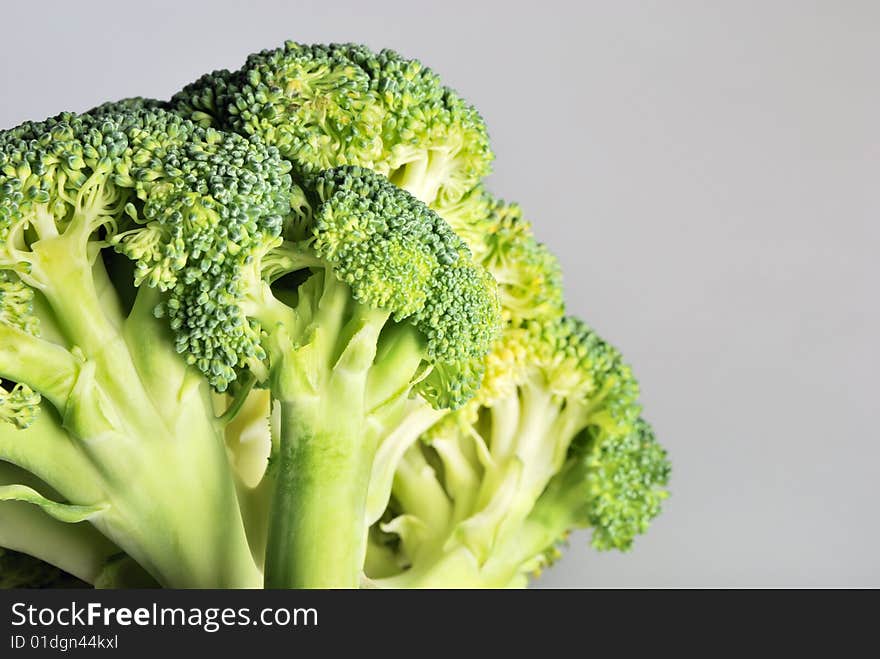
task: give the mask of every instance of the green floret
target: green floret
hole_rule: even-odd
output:
[[[147,98],[138,96],[126,98],[116,101],[112,101],[104,103],[88,111],[87,114],[100,117],[123,114],[131,111],[148,110],[160,110],[165,109],[167,103],[156,99]]]
[[[554,255],[541,243],[536,240],[531,225],[524,217],[519,205],[496,199],[480,185],[475,188],[455,203],[437,205],[436,210],[469,246],[476,260],[489,270],[498,283],[503,318],[508,324],[515,325],[532,320],[548,320],[562,317],[565,309],[560,265]]]
[[[238,307],[243,293],[242,270],[253,258],[252,251],[281,233],[281,217],[289,207],[290,181],[288,164],[278,159],[276,151],[207,128],[204,141],[183,145],[180,154],[175,154],[180,184],[156,186],[142,207],[126,206],[130,228],[115,235],[109,242],[136,263],[135,285],[145,284],[170,293],[167,300],[156,309],[159,316],[168,315],[177,337],[177,350],[208,377],[212,385],[222,392],[236,376],[234,372],[248,361],[265,359],[257,330],[240,315]],[[184,329],[179,312],[183,309],[189,312]],[[151,148],[153,136],[144,135]]]
[[[39,336],[39,321],[33,312],[34,291],[13,274],[6,271],[0,270],[0,322],[16,328],[24,332],[35,336]]]
[[[425,410],[413,409],[384,440],[374,463],[368,503],[368,521],[372,524],[381,518],[388,504],[396,468],[406,451],[433,425],[432,433],[447,425],[458,426],[465,420],[472,424],[481,409],[514,390],[531,356],[531,342],[526,325],[534,321],[548,323],[562,318],[564,311],[560,266],[547,248],[535,240],[529,224],[523,220],[519,207],[496,200],[480,185],[456,202],[440,206],[437,210],[469,247],[476,261],[486,268],[497,282],[503,330],[481,364],[471,366],[472,381],[467,383],[467,390],[477,389],[476,395],[460,410],[444,416]],[[442,372],[435,369],[429,377],[438,379],[447,388]],[[421,386],[430,388],[434,384],[427,379]]]
[[[540,567],[571,527],[593,526],[595,547],[625,549],[657,513],[668,473],[665,454],[639,416],[638,385],[618,352],[578,319],[564,319],[506,329],[490,356],[480,395],[456,413],[447,416],[406,452],[395,476],[390,504],[379,525],[372,530],[367,571],[378,586],[497,587],[522,584],[526,574]]]
[[[234,74],[227,70],[216,70],[201,77],[178,92],[168,104],[169,108],[204,128],[223,128],[225,124],[225,119],[230,101],[230,94],[234,91],[234,87],[230,88],[230,81],[234,79]]]
[[[169,296],[162,308],[176,336],[176,346],[222,390],[233,381],[258,383],[269,388],[281,411],[280,437],[266,478],[275,483],[270,514],[266,580],[271,585],[356,586],[365,550],[358,538],[366,536],[365,506],[371,470],[380,443],[409,412],[462,405],[479,387],[482,361],[497,334],[500,320],[494,280],[473,262],[465,245],[433,211],[379,174],[356,167],[342,167],[304,178],[289,194],[294,210],[279,229],[273,221],[241,231],[227,230],[228,220],[215,228],[209,247],[190,255],[191,263],[164,284]],[[191,248],[200,245],[205,222],[182,222],[175,216],[167,222],[181,232],[178,242]],[[166,251],[141,250],[136,271],[151,272]],[[339,401],[345,401],[345,414],[339,414]]]
[[[195,229],[205,223],[239,234],[261,223],[280,225],[280,215],[269,212],[288,199],[284,181],[286,165],[274,150],[240,137],[207,130],[138,100],[85,115],[65,114],[0,133],[0,377],[5,381],[1,407],[7,423],[0,423],[0,458],[37,476],[51,491],[11,482],[0,488],[0,500],[24,502],[67,524],[89,522],[166,586],[258,586],[261,578],[249,550],[222,441],[223,429],[214,416],[207,382],[178,355],[172,337],[154,314],[160,306],[160,291],[145,285],[137,289],[116,250],[132,258],[150,252],[152,268],[136,270],[136,280],[169,287],[212,246],[216,231]],[[187,238],[204,236],[184,249],[175,228],[180,224],[190,227]]]
[[[592,546],[600,550],[615,549],[625,551],[630,549],[636,536],[647,531],[651,521],[659,514],[662,501],[668,496],[665,488],[668,483],[670,466],[665,449],[657,443],[653,430],[647,422],[639,417],[629,433],[612,433],[602,438],[593,433],[586,432],[576,438],[571,447],[565,465],[549,484],[530,515],[529,522],[543,529],[545,537],[560,539],[572,528],[592,528]]]
[[[506,319],[514,323],[536,319],[548,319],[562,317],[565,307],[563,297],[561,269],[556,257],[542,244],[536,241],[529,223],[525,220],[519,205],[496,202],[492,216],[492,230],[485,234],[483,251],[479,257],[481,263],[491,272],[498,282],[502,308]]]
[[[246,135],[257,135],[280,150],[299,172],[307,174],[331,167],[355,165],[379,171],[423,201],[453,203],[489,173],[492,158],[485,126],[477,111],[439,81],[439,77],[416,60],[409,60],[388,49],[376,53],[358,44],[306,45],[288,42],[281,48],[253,54],[238,72],[216,71],[187,86],[171,100],[170,107],[201,124],[227,128]]]

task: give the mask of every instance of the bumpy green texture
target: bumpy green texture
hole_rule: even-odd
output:
[[[480,382],[481,363],[499,329],[499,314],[494,281],[484,270],[474,264],[466,247],[435,213],[376,173],[355,167],[330,169],[304,181],[295,195],[297,209],[279,237],[267,234],[263,249],[254,250],[249,287],[240,303],[243,318],[258,323],[266,358],[258,364],[249,360],[255,378],[268,384],[283,410],[276,470],[266,475],[278,483],[269,535],[267,582],[282,585],[356,585],[363,554],[362,544],[351,539],[366,534],[365,503],[371,467],[380,443],[408,407],[413,393],[437,408],[460,406],[473,395]],[[189,328],[187,299],[205,304],[203,297],[171,298],[167,306],[173,328]],[[347,402],[344,416],[333,410],[340,400]],[[188,350],[204,344],[186,338]],[[286,283],[292,274],[299,285],[291,289]],[[209,346],[213,354],[225,354],[223,347]],[[224,333],[209,335],[222,342]],[[331,554],[330,545],[345,555]],[[298,558],[295,570],[286,565]]]
[[[468,407],[473,408],[495,398],[496,393],[510,378],[502,377],[503,373],[516,372],[523,367],[527,354],[518,338],[525,324],[533,322],[547,323],[561,319],[564,314],[564,306],[561,270],[558,262],[545,246],[538,242],[518,206],[495,199],[481,184],[456,202],[439,206],[436,210],[470,249],[476,262],[488,270],[497,283],[503,331],[473,375],[483,374],[482,382]],[[429,427],[439,422],[442,416],[413,408],[384,441],[374,464],[367,515],[371,524],[379,520],[387,505],[396,466],[404,454]]]
[[[619,353],[582,322],[569,316],[555,322],[532,322],[504,333],[494,348],[479,396],[454,414],[448,415],[407,451],[396,474],[390,504],[381,523],[372,530],[367,569],[377,586],[420,586],[500,587],[523,584],[526,576],[551,560],[556,546],[572,528],[592,527],[594,547],[628,549],[636,535],[645,531],[665,495],[669,466],[664,450],[655,441],[649,426],[639,418],[638,385]]]
[[[413,326],[426,343],[423,357],[432,370],[419,384],[419,390],[438,407],[457,407],[470,398],[479,384],[480,362],[498,331],[499,313],[494,281],[486,271],[474,264],[467,248],[443,220],[423,204],[376,173],[356,167],[330,169],[303,181],[294,194],[301,204],[283,229],[276,211],[283,198],[260,194],[247,186],[247,177],[234,183],[217,176],[207,177],[219,186],[211,196],[232,195],[236,184],[252,205],[240,213],[226,213],[227,207],[188,207],[185,217],[173,201],[163,197],[154,207],[144,207],[144,227],[114,237],[115,246],[136,261],[136,282],[160,287],[170,293],[159,312],[169,318],[178,350],[209,377],[216,389],[223,391],[242,367],[253,364],[261,377],[273,367],[270,356],[279,314],[288,313],[264,286],[289,273],[324,270],[324,286],[345,284],[353,302]],[[283,329],[293,332],[315,311],[301,301],[299,321]],[[275,162],[281,185],[269,189],[289,189],[289,178]],[[308,341],[308,333],[292,339],[295,346]]]
[[[184,145],[181,162],[185,163],[181,180],[192,180],[196,185],[168,186],[154,192],[139,211],[132,206],[126,209],[137,226],[111,238],[116,249],[136,262],[135,285],[147,284],[170,294],[156,313],[169,315],[177,340],[176,349],[208,377],[212,385],[222,391],[236,377],[235,370],[251,359],[265,359],[257,329],[238,312],[243,291],[242,270],[253,258],[252,253],[267,240],[280,235],[283,214],[289,209],[290,178],[289,167],[272,149],[207,128],[204,142]]]
[[[104,103],[90,110],[87,114],[99,117],[104,116],[112,116],[126,113],[132,111],[159,109],[157,110],[165,109],[167,103],[156,99],[141,97],[131,97],[116,101],[112,101]]]
[[[435,209],[470,247],[476,260],[491,272],[498,284],[503,318],[509,326],[533,320],[547,320],[562,317],[565,309],[561,268],[555,256],[535,236],[530,222],[525,219],[519,204],[505,202],[492,196],[482,185],[478,185],[455,203],[435,205]]]
[[[375,308],[389,310],[396,322],[407,318],[427,341],[426,354],[433,370],[419,383],[418,390],[438,408],[458,407],[474,395],[481,375],[480,363],[499,331],[499,307],[492,276],[474,263],[468,248],[441,218],[408,193],[388,184],[385,178],[360,168],[339,168],[319,174],[314,185],[318,210],[314,218],[314,248],[317,255],[331,264],[338,277],[350,286],[357,301]]]
[[[531,513],[531,519],[549,529],[574,528],[592,528],[592,545],[599,550],[615,549],[625,551],[631,548],[636,536],[647,531],[651,521],[660,513],[662,501],[668,496],[664,487],[668,483],[670,466],[665,449],[658,443],[651,427],[643,418],[635,421],[631,432],[609,434],[603,439],[588,433],[578,436],[573,443],[566,463],[550,482]]]
[[[493,197],[483,184],[493,157],[480,114],[417,60],[355,44],[305,45],[287,41],[283,47],[252,54],[239,70],[209,72],[167,101],[134,97],[0,131],[0,548],[0,587],[60,587],[69,575],[98,587],[426,587],[511,587],[552,562],[571,529],[591,528],[594,548],[627,550],[660,511],[670,470],[666,453],[641,415],[637,383],[618,351],[565,310],[560,264],[535,235],[519,206]]]
[[[201,128],[148,102],[123,102],[88,115],[65,114],[0,133],[0,379],[0,464],[18,465],[24,475],[0,485],[1,505],[40,511],[39,533],[14,535],[15,548],[38,556],[49,546],[45,536],[85,551],[105,535],[163,584],[174,586],[255,586],[261,579],[249,550],[222,441],[222,428],[214,417],[207,382],[179,356],[156,311],[161,309],[159,292],[141,282],[168,289],[187,277],[216,275],[219,265],[198,258],[211,250],[218,231],[242,234],[261,221],[281,225],[276,208],[289,200],[281,182],[287,167],[276,150],[234,135]],[[147,252],[153,267],[130,272],[120,265],[123,255],[142,261]],[[99,531],[95,540],[83,537],[84,521]],[[49,519],[69,525],[69,530],[47,523]],[[179,242],[185,232],[189,245]]]
[[[203,125],[226,128],[248,135],[257,135],[274,146],[303,174],[344,165],[357,165],[382,173],[423,201],[453,203],[489,173],[492,158],[485,126],[477,111],[442,83],[436,74],[416,60],[409,60],[388,49],[376,53],[357,44],[305,45],[287,41],[284,47],[253,54],[237,72],[219,71],[205,75],[173,97],[169,107]]]

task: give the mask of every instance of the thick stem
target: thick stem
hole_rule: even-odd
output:
[[[364,534],[365,506],[372,459],[369,448],[362,445],[362,414],[349,408],[344,411],[330,409],[344,399],[335,399],[330,406],[320,399],[305,399],[295,402],[281,402],[281,440],[276,473],[276,491],[271,505],[265,584],[268,588],[357,588],[365,554]]]
[[[275,490],[271,505],[266,562],[266,586],[272,588],[357,588],[366,553],[367,524],[366,507],[378,437],[369,418],[367,381],[376,361],[377,347],[390,313],[355,303],[348,287],[326,271],[305,285],[321,291],[316,306],[312,295],[304,295],[296,314],[309,324],[300,336],[308,336],[309,342],[295,349],[273,351],[272,391],[281,406],[280,446],[273,468]]]
[[[275,476],[275,491],[271,505],[266,562],[266,587],[274,588],[357,588],[366,552],[365,508],[375,446],[368,431],[365,388],[369,369],[375,357],[378,338],[389,314],[353,304],[347,287],[327,273],[309,344],[282,355],[273,372],[273,392],[279,399],[281,411],[280,441]]]
[[[114,469],[106,474],[111,508],[93,522],[100,531],[112,539],[166,587],[183,588],[260,588],[262,577],[251,555],[237,501],[232,475],[222,446],[215,445],[217,436],[201,435],[180,441],[165,435],[160,445],[164,451],[149,450],[141,443],[120,448],[128,459],[128,470]]]

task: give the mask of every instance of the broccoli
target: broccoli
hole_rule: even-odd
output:
[[[304,45],[289,41],[283,47],[252,54],[237,72],[215,71],[189,85],[171,99],[169,108],[203,125],[217,127],[259,137],[280,150],[299,172],[308,173],[345,165],[356,165],[379,172],[426,203],[454,203],[490,172],[492,155],[484,122],[476,110],[443,84],[435,73],[416,60],[409,60],[388,49],[375,53],[364,46],[354,44]]]
[[[302,178],[291,193],[294,209],[279,226],[273,221],[252,231],[235,233],[221,225],[215,234],[175,216],[160,219],[156,229],[147,224],[120,234],[117,248],[135,260],[138,281],[167,291],[159,310],[175,333],[177,349],[220,391],[236,386],[238,401],[244,401],[254,383],[269,389],[280,410],[280,429],[265,478],[271,482],[265,583],[271,586],[356,586],[360,577],[367,531],[365,505],[373,460],[379,444],[416,395],[424,407],[455,408],[467,401],[480,385],[482,361],[498,331],[500,321],[495,284],[489,273],[474,263],[465,245],[437,214],[380,175],[357,167],[340,167]],[[155,249],[154,235],[184,248],[178,259],[168,260],[168,248]]]
[[[114,252],[141,250],[175,266],[188,255],[161,221],[173,216],[193,230],[203,221],[223,226],[227,232],[248,231],[255,216],[275,217],[288,201],[284,164],[275,150],[235,135],[202,129],[171,113],[152,108],[98,116],[64,114],[44,122],[26,124],[0,134],[0,376],[5,381],[0,399],[0,459],[28,471],[46,487],[10,483],[0,486],[0,501],[26,501],[58,520],[75,524],[86,520],[163,584],[178,587],[259,586],[262,578],[249,549],[222,440],[223,428],[214,415],[207,381],[179,356],[168,328],[153,313],[160,301],[158,289],[134,286],[131,272]],[[146,221],[138,235],[121,228]],[[40,546],[16,548],[40,556]],[[137,272],[137,277],[162,276],[159,269],[152,273]]]
[[[324,587],[523,586],[528,576],[552,562],[571,528],[591,528],[594,548],[627,550],[660,510],[669,474],[668,457],[641,416],[637,383],[618,352],[581,321],[566,315],[559,261],[537,239],[519,206],[496,199],[485,187],[493,156],[480,114],[418,61],[352,44],[286,45],[250,55],[240,70],[209,72],[167,101],[134,97],[0,132],[0,548],[0,585],[57,586],[78,578],[97,587]]]
[[[527,574],[543,566],[553,555],[556,545],[574,527],[592,527],[594,548],[626,550],[658,513],[670,469],[665,452],[656,442],[650,427],[639,415],[637,383],[619,353],[578,320],[570,317],[551,322],[531,322],[520,328],[507,330],[494,349],[480,395],[459,411],[447,416],[406,452],[395,476],[391,502],[381,523],[372,529],[367,571],[377,587],[502,587],[523,585]]]
[[[557,260],[534,236],[518,205],[506,203],[495,198],[480,185],[458,202],[436,209],[470,248],[476,261],[486,268],[497,282],[503,333],[532,320],[546,321],[561,318],[564,313],[564,307],[561,271]],[[368,504],[368,521],[372,524],[380,519],[388,503],[395,471],[404,453],[425,432],[443,418],[445,411],[426,409],[414,405],[382,443],[374,464]],[[491,372],[499,368],[506,368],[506,355],[497,342],[487,355],[483,367]],[[493,381],[491,374],[484,378],[477,399],[485,394],[486,381]]]
[[[6,462],[0,462],[0,487],[11,486],[19,489],[20,500],[0,500],[0,547],[12,550],[20,549],[30,555],[29,559],[15,551],[0,552],[0,583],[10,587],[55,587],[64,583],[83,582],[100,587],[154,587],[157,582],[135,562],[87,521],[60,520],[28,501],[26,487],[54,497],[60,496],[27,471]]]
[[[375,53],[363,46],[354,44],[304,45],[288,41],[282,48],[252,54],[237,72],[221,70],[206,74],[174,96],[166,107],[204,126],[213,126],[258,138],[277,147],[298,175],[309,176],[328,168],[358,166],[375,170],[423,201],[439,209],[460,204],[462,199],[486,196],[479,182],[490,170],[492,155],[484,122],[475,109],[442,83],[436,74],[416,60],[408,60],[388,49]],[[374,455],[367,507],[367,526],[378,519],[385,507],[396,465],[405,449],[442,416],[439,405],[427,405],[422,397],[408,400],[393,424],[385,423],[386,435]],[[481,262],[480,245],[452,225]],[[247,493],[265,498],[265,487]],[[260,547],[259,530],[251,538]],[[124,103],[143,103],[143,99],[129,99]],[[515,239],[507,241],[519,245],[529,241]],[[524,280],[533,274],[522,269]],[[265,517],[266,504],[258,506]],[[508,313],[502,299],[502,313]]]

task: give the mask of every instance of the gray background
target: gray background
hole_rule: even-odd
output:
[[[674,458],[673,496],[652,529],[628,556],[588,551],[584,534],[575,535],[565,558],[538,582],[543,586],[880,585],[877,484],[880,455],[875,419],[880,321],[876,296],[880,165],[880,4],[869,2],[594,2],[588,3],[370,2],[141,2],[9,3],[0,17],[0,127],[133,94],[166,97],[208,69],[239,66],[248,52],[278,45],[287,37],[302,41],[359,41],[420,58],[480,108],[488,123],[498,158],[490,185],[498,195],[521,202],[539,233],[564,262],[569,305],[624,350],[642,381],[645,410]]]

